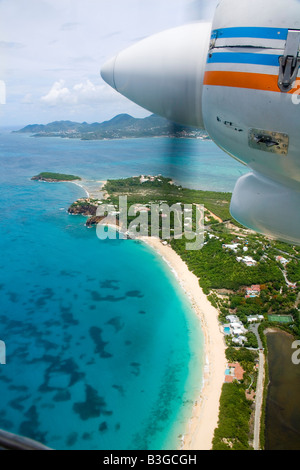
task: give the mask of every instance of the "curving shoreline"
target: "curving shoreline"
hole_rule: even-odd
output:
[[[187,265],[176,252],[172,249],[170,245],[163,244],[159,238],[151,237],[139,237],[136,239],[145,243],[155,251],[166,263],[176,276],[179,283],[188,297],[194,311],[200,320],[201,328],[205,342],[205,363],[202,382],[199,386],[199,394],[193,406],[192,415],[189,420],[183,433],[180,446],[178,450],[211,450],[214,431],[218,424],[220,399],[223,385],[226,366],[225,345],[224,336],[218,321],[218,310],[212,306],[200,286],[198,278],[189,270]],[[90,188],[87,189],[81,182],[73,181],[63,181],[75,184],[85,191],[86,195],[91,198]],[[119,231],[120,227],[110,223],[111,227]],[[107,181],[101,181],[103,187]],[[104,200],[106,196],[102,194]]]
[[[89,198],[90,198],[90,195],[87,189],[81,184],[74,181],[69,181],[68,183],[74,184],[79,187],[86,193],[86,197]]]
[[[214,431],[218,424],[219,408],[220,399],[226,366],[225,348],[226,348],[223,334],[218,321],[218,312],[210,303],[200,287],[198,279],[188,268],[186,264],[174,250],[168,245],[163,245],[159,239],[152,237],[142,237],[138,239],[144,242],[158,253],[175,273],[181,286],[189,297],[192,306],[196,314],[200,319],[205,341],[205,362],[203,382],[199,388],[199,395],[194,405],[192,415],[186,427],[180,450],[211,450]]]
[[[139,237],[136,239],[145,243],[155,251],[166,263],[173,272],[182,288],[188,297],[192,307],[200,322],[205,344],[205,363],[202,382],[199,386],[199,394],[193,406],[192,415],[186,425],[186,429],[183,430],[183,436],[181,440],[181,444],[178,450],[211,450],[214,431],[218,424],[220,399],[224,380],[226,365],[226,358],[225,353],[226,347],[223,334],[218,321],[218,310],[213,307],[200,287],[198,278],[189,270],[187,265],[176,252],[172,249],[170,245],[163,244],[160,239],[153,237]],[[90,196],[89,192],[82,184],[73,181],[72,183],[79,186]],[[120,227],[116,226],[112,223],[111,227],[119,231]],[[103,187],[106,181],[102,181],[102,186]]]

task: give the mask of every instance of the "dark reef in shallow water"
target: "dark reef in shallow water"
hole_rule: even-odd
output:
[[[98,417],[102,415],[107,416],[111,416],[112,412],[107,410],[107,405],[103,397],[100,397],[95,389],[89,385],[86,385],[86,398],[84,402],[78,402],[73,404],[73,409],[80,417],[84,421],[90,419],[88,418],[93,418]]]
[[[67,437],[66,441],[66,445],[69,447],[73,446],[77,441],[78,437],[78,433],[74,432],[72,433]]]
[[[84,373],[79,371],[79,367],[73,359],[67,359],[60,362],[57,357],[53,357],[50,366],[46,369],[44,377],[44,382],[39,388],[40,391],[45,392],[57,391],[58,392],[62,390],[63,386],[51,386],[51,380],[54,376],[59,377],[59,376],[63,379],[68,382],[68,387],[70,387],[85,377]],[[41,360],[45,360],[44,356]]]
[[[122,320],[122,317],[120,316],[116,316],[118,317],[115,317],[106,322],[106,324],[112,326],[115,330],[116,333],[120,331],[124,328],[125,324]]]
[[[140,298],[144,297],[144,296],[141,291],[135,290],[131,291],[126,292],[126,297]]]
[[[42,443],[46,442],[45,441],[45,437],[47,433],[44,433],[39,430],[40,422],[39,424],[38,413],[36,407],[37,406],[31,406],[25,414],[25,416],[27,420],[21,423],[20,426],[20,435],[28,437]]]
[[[104,289],[120,290],[119,289],[121,288],[116,284],[119,284],[120,281],[116,280],[106,280],[101,282],[100,283],[100,287]]]
[[[71,399],[71,395],[69,391],[67,390],[64,390],[57,392],[55,396],[53,397],[53,401],[57,402],[61,402],[68,401]]]
[[[100,354],[98,355],[102,358],[109,358],[113,356],[105,350],[105,346],[109,343],[102,340],[102,330],[95,326],[89,329],[89,333],[95,345],[95,353]]]

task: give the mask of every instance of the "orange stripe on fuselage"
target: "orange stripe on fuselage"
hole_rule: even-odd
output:
[[[204,85],[220,86],[229,87],[250,89],[267,91],[276,92],[281,92],[278,86],[278,75],[274,75],[253,73],[238,72],[220,71],[207,71],[204,76]],[[297,87],[287,92],[290,93],[294,93]]]

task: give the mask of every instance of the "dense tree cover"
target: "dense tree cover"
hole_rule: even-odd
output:
[[[81,180],[81,178],[77,176],[72,175],[64,174],[49,172],[41,172],[40,174],[32,178],[33,179],[38,179],[45,180],[50,179],[48,180],[64,181],[68,181]]]
[[[164,189],[172,192],[171,178],[168,178],[160,176],[156,178],[152,181],[146,181],[142,183],[140,181],[141,176],[139,177],[133,177],[121,179],[113,180],[108,180],[104,188],[108,193],[131,193],[147,189],[164,190]],[[178,190],[176,185],[176,187],[176,193]]]
[[[295,308],[298,294],[298,290],[292,290],[284,286],[278,285],[276,282],[263,285],[261,285],[261,292],[260,297],[246,299],[244,295],[241,293],[234,294],[229,297],[229,306],[235,313],[243,323],[246,323],[248,315],[264,315],[266,319],[268,314],[279,314],[292,315],[296,324],[299,319],[299,312],[297,308]],[[228,313],[228,311],[221,315],[220,319],[225,322],[225,318]]]
[[[290,282],[300,282],[300,260],[291,260],[288,264],[286,268],[287,274],[287,276]]]
[[[185,247],[186,239],[180,240],[172,240],[171,244],[174,249],[187,263],[191,271],[200,278],[200,283],[206,294],[209,293],[210,289],[231,289],[237,291],[243,286],[248,286],[254,284],[263,284],[268,282],[277,281],[281,284],[284,284],[284,279],[282,273],[275,262],[269,261],[265,261],[259,262],[255,267],[248,267],[243,263],[237,261],[234,253],[230,253],[222,248],[222,242],[218,240],[213,240],[199,251],[187,251]]]
[[[250,332],[247,332],[246,334],[247,342],[245,344],[246,347],[253,348],[258,348],[258,342],[256,337],[254,333]]]
[[[300,255],[300,250],[299,246],[295,246],[276,240],[273,241],[270,241],[269,247],[270,251],[270,253],[273,253],[275,257],[279,254],[280,254],[286,257],[285,255],[298,256]]]
[[[244,386],[236,382],[223,385],[220,403],[219,422],[214,434],[213,445],[212,450],[249,450],[250,448],[248,441],[250,432],[249,423],[251,412],[251,403],[246,399]]]

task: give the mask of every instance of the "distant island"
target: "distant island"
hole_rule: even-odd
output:
[[[100,123],[96,122],[91,124],[85,122],[80,123],[69,121],[56,121],[45,125],[41,124],[33,124],[13,132],[20,133],[28,133],[35,137],[57,137],[73,139],[90,140],[104,140],[128,138],[164,137],[191,138],[205,140],[210,139],[207,133],[203,130],[176,124],[166,119],[153,114],[145,118],[135,118],[127,114],[121,114],[116,116],[111,120]]]
[[[72,175],[64,174],[49,172],[41,172],[40,174],[32,177],[31,180],[39,181],[54,182],[62,182],[77,181],[81,181],[81,178],[77,176]]]

